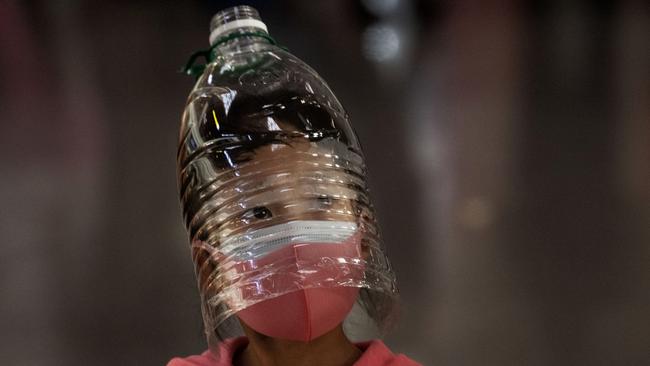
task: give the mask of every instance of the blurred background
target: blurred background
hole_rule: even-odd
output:
[[[258,8],[272,36],[317,70],[328,82],[348,110],[365,149],[372,190],[387,248],[398,276],[403,300],[400,325],[385,339],[390,347],[428,365],[649,365],[650,356],[650,11],[645,1],[591,2],[448,1],[403,0],[251,1],[244,2]],[[175,155],[180,115],[194,79],[176,72],[192,52],[207,47],[209,19],[217,10],[242,3],[229,1],[0,1],[0,356],[6,365],[162,365],[173,356],[199,353],[205,348],[196,285],[176,192]]]

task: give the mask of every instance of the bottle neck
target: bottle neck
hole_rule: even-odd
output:
[[[268,34],[267,27],[261,19],[257,10],[250,6],[242,5],[225,9],[214,15],[210,23],[210,35],[209,40],[213,51],[213,55],[218,54],[225,55],[258,50],[261,46],[274,43]]]
[[[274,44],[274,42],[267,32],[257,27],[241,27],[229,31],[219,35],[213,42],[212,51],[213,55],[221,55],[226,56],[246,52],[253,52]]]

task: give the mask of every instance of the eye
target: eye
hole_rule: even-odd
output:
[[[322,195],[317,198],[317,199],[320,204],[325,205],[331,205],[332,203],[331,197],[326,195]]]
[[[271,211],[267,208],[263,206],[259,206],[252,209],[252,214],[255,218],[260,219],[264,219],[272,217],[272,215]]]

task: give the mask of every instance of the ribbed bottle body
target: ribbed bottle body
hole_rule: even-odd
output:
[[[188,99],[182,119],[177,157],[179,190],[184,220],[189,233],[207,331],[212,331],[228,317],[256,303],[301,289],[345,286],[363,288],[392,297],[396,292],[394,275],[384,254],[366,179],[366,170],[360,145],[343,108],[326,83],[307,65],[286,51],[254,36],[246,36],[217,50],[217,56],[198,80]],[[319,255],[299,255],[297,247],[307,247],[310,243],[318,243]],[[270,262],[270,253],[279,253]],[[283,250],[293,245],[293,250]]]

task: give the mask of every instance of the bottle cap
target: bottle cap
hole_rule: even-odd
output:
[[[249,6],[244,5],[228,8],[217,13],[213,16],[210,27],[211,32],[209,38],[210,45],[214,44],[220,36],[234,29],[241,28],[257,28],[263,30],[264,32],[268,32],[267,26],[261,20],[257,10]]]

